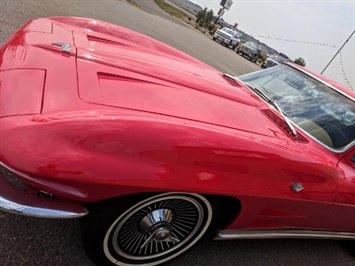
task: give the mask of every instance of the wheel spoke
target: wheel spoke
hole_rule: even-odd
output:
[[[137,222],[133,223],[132,223],[125,225],[125,227],[121,229],[121,234],[124,235],[133,228],[137,228]]]
[[[137,244],[136,246],[136,244],[140,237],[139,238],[139,234],[136,238],[135,242],[133,244],[129,250],[129,252],[133,252],[132,251],[135,246],[137,250],[138,246]]]
[[[139,233],[137,230],[132,236],[132,237],[127,239],[123,244],[122,246],[127,248],[128,249],[130,245],[134,240],[135,238]]]
[[[185,238],[185,235],[181,233],[179,233],[181,232],[177,230],[175,226],[171,228],[174,230],[172,231],[174,231],[181,236],[183,237],[181,238]]]
[[[176,221],[173,223],[187,228],[187,229],[191,229],[194,228],[190,226],[183,223],[179,221]],[[191,224],[193,224],[192,222]]]
[[[150,245],[150,254],[153,254],[153,242],[151,242]]]
[[[196,219],[192,218],[186,218],[188,217],[184,218],[184,220],[196,221]]]
[[[138,249],[140,254],[141,249],[138,248],[140,247],[143,237],[144,239],[144,235],[142,233],[141,235],[135,249],[133,253],[135,253],[137,252]]]
[[[136,228],[132,228],[132,229],[124,234],[120,237],[121,241],[121,242],[125,242],[126,239],[132,236],[133,233],[135,232]]]
[[[180,230],[188,234],[189,232],[189,231],[182,228],[175,223],[174,223],[173,227],[176,227]]]
[[[183,202],[181,202],[177,201],[178,202],[174,201],[176,202],[173,202],[169,205],[165,206],[168,207],[176,209],[183,207],[190,206],[192,206],[187,203]]]
[[[155,241],[154,240],[156,253],[160,252],[159,251],[158,247],[158,243],[159,242]]]

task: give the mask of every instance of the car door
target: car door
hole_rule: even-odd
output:
[[[355,147],[353,147],[340,161],[338,165],[339,179],[338,187],[338,191],[336,199],[336,204],[345,204],[350,205],[352,209],[354,209],[355,203]]]
[[[336,197],[335,203],[332,207],[331,210],[334,215],[337,219],[338,226],[343,230],[343,229],[354,231],[355,227],[354,220],[355,222],[355,145],[349,150],[351,151],[346,152],[339,162],[338,167],[338,191]]]

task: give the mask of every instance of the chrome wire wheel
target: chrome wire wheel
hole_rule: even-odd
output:
[[[212,208],[208,200],[202,196],[197,194],[177,193],[165,193],[149,198],[136,204],[127,210],[116,219],[107,230],[104,239],[104,253],[108,260],[117,265],[142,265],[144,264],[155,265],[166,262],[180,255],[191,247],[203,236],[210,225],[212,220]]]

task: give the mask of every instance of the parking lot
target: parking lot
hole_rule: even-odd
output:
[[[233,51],[213,41],[191,27],[182,25],[173,18],[168,20],[157,12],[145,12],[143,5],[140,9],[122,0],[47,0],[0,0],[0,44],[4,42],[15,30],[28,20],[33,18],[55,16],[80,16],[103,20],[129,28],[157,39],[191,55],[214,67],[220,71],[234,75],[241,75],[261,68],[247,59],[238,55]],[[206,241],[185,256],[176,260],[168,265],[323,265],[355,265],[355,258],[348,246],[355,243],[326,240],[289,240],[278,239],[271,240]],[[93,265],[87,258],[83,251],[81,242],[82,226],[85,221],[79,220],[55,220],[24,217],[6,213],[0,211],[0,264],[8,266],[17,265]],[[137,4],[144,1],[145,5],[156,7],[153,0],[137,0]]]

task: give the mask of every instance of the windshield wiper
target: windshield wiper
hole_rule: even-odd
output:
[[[297,132],[286,115],[286,114],[279,106],[276,102],[263,92],[257,88],[246,82],[243,83],[246,85],[255,93],[265,101],[273,106],[278,113],[283,117],[286,123],[290,129],[292,133],[293,136],[297,136]]]
[[[284,120],[290,129],[293,136],[297,136],[297,132],[294,127],[291,123],[289,119],[287,117],[285,112],[279,107],[277,103],[263,92],[257,88],[246,82],[242,81],[235,77],[231,75],[227,74],[223,74],[223,76],[236,81],[241,82],[244,84],[256,94],[266,102],[274,107],[274,108],[284,119]]]
[[[259,96],[265,101],[268,103],[269,103],[274,106],[277,111],[281,114],[285,116],[286,116],[286,114],[277,104],[277,103],[266,94],[259,89],[246,82],[244,84],[246,85],[254,92]]]

